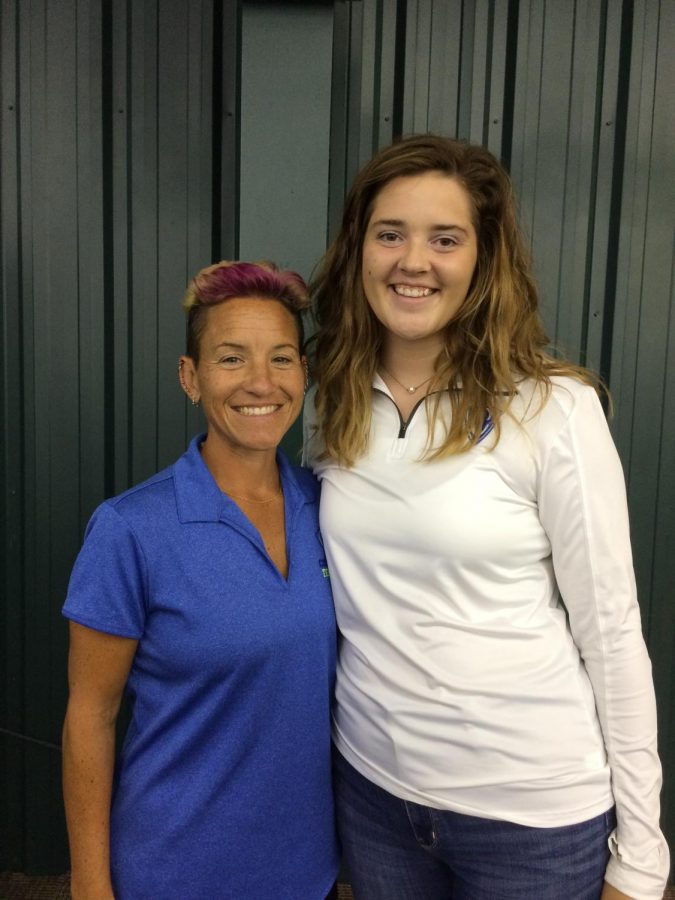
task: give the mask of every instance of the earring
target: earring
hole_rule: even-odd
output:
[[[178,364],[179,381],[182,388],[189,398],[194,408],[199,406],[199,398],[195,399],[192,395],[188,390],[186,386],[182,369],[184,361],[185,360],[179,359]]]

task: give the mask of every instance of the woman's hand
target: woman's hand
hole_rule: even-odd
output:
[[[605,881],[604,883],[600,900],[634,900],[630,896],[625,894]]]

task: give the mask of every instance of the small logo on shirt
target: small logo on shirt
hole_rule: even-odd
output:
[[[326,559],[320,559],[320,565],[322,574],[324,578],[330,578],[330,575]]]
[[[486,412],[481,432],[477,443],[482,442],[494,429],[494,424],[489,412]]]

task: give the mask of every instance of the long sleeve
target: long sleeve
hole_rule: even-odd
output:
[[[541,469],[538,496],[540,516],[551,543],[555,575],[568,614],[571,631],[590,678],[610,766],[617,816],[617,829],[610,841],[611,856],[606,881],[637,900],[661,900],[669,869],[669,851],[659,827],[659,794],[661,786],[661,768],[657,753],[656,710],[650,663],[642,635],[633,569],[624,481],[620,463],[595,392],[588,387],[575,390],[574,406],[566,422],[548,450]]]

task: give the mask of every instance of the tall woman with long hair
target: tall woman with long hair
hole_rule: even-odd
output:
[[[508,176],[490,152],[464,142],[419,135],[385,148],[362,169],[348,195],[341,229],[319,269],[314,286],[318,327],[314,357],[317,388],[306,404],[306,458],[322,482],[321,521],[341,636],[334,721],[336,803],[343,847],[358,900],[593,900],[625,897],[660,900],[668,871],[668,851],[658,825],[661,772],[657,755],[654,692],[635,591],[623,476],[591,372],[550,356]]]

